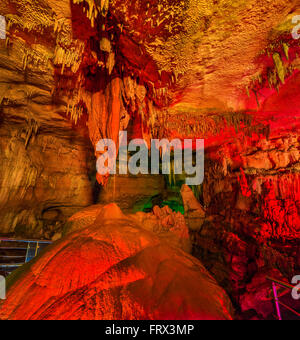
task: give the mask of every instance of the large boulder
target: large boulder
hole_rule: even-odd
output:
[[[167,244],[152,232],[142,229],[137,222],[128,218],[114,205],[108,205],[98,216],[92,225],[74,232],[54,244],[41,256],[17,272],[9,278],[7,299],[0,306],[0,319],[43,319],[47,320],[56,319],[232,319],[232,307],[228,297],[199,261],[176,247]]]

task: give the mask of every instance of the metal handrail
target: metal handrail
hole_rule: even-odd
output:
[[[25,250],[28,248],[26,247],[27,248],[21,247],[2,247],[0,244],[0,250]]]
[[[20,239],[4,238],[0,238],[0,242],[8,242],[25,243],[35,243],[48,244],[52,244],[52,241],[46,240],[30,239],[22,240],[24,239]]]
[[[42,245],[43,246],[52,244],[52,241],[44,240],[40,240],[26,239],[28,240],[18,239],[5,238],[1,237],[0,240],[0,250],[10,250],[18,251],[22,250],[26,252],[24,256],[14,255],[16,256],[6,255],[0,255],[0,256],[5,262],[9,259],[15,259],[16,263],[0,263],[0,269],[4,270],[6,274],[9,273],[14,269],[12,268],[17,268],[27,263],[37,256]],[[1,242],[6,243],[8,242],[17,243],[17,245],[10,247],[6,245],[3,247],[1,247]],[[20,258],[24,258],[24,262],[20,263]],[[18,243],[23,244],[18,247]]]
[[[266,279],[272,282],[272,286],[274,298],[277,314],[278,319],[279,319],[281,322],[282,318],[280,307],[281,306],[285,308],[291,312],[295,315],[299,317],[300,317],[300,313],[299,313],[292,308],[288,306],[280,301],[279,300],[277,289],[277,286],[279,286],[283,288],[286,288],[290,290],[294,290],[296,288],[295,287],[285,282],[269,277]],[[300,293],[300,288],[298,290]]]
[[[271,277],[267,277],[267,281],[268,280],[275,283],[280,286],[284,288],[290,289],[294,289],[294,285],[293,287],[291,284],[275,279]]]

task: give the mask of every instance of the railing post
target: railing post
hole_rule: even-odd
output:
[[[27,243],[27,248],[25,260],[25,263],[29,262],[29,257],[30,247],[30,243]]]
[[[272,285],[274,297],[276,307],[277,315],[279,320],[282,321],[282,317],[281,314],[279,301],[278,297],[276,284],[273,282],[272,281]]]
[[[0,251],[2,248],[2,242],[25,243],[26,245],[18,247],[18,246],[9,247],[8,249],[15,250],[21,249],[27,252],[21,256],[17,255],[13,256],[0,255],[0,269],[4,272],[5,276],[9,275],[11,272],[25,263],[27,263],[37,256],[41,248],[42,249],[47,245],[51,244],[51,241],[41,240],[23,240],[17,239],[1,238],[0,236]],[[4,260],[7,258],[11,258],[10,263],[3,263],[3,258]],[[14,258],[16,262],[12,262]],[[18,259],[22,258],[22,260]]]
[[[38,254],[39,248],[39,242],[37,242],[36,245],[35,258]]]

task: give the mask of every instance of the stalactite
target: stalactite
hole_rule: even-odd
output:
[[[67,108],[67,116],[70,116],[71,121],[73,121],[76,126],[83,114],[83,108],[79,103],[79,102],[75,100],[72,104],[68,103]]]
[[[27,32],[36,31],[42,33],[46,29],[54,25],[53,13],[49,13],[41,6],[36,3],[31,3],[28,1],[22,0],[22,8],[24,9],[24,13],[22,17],[18,15],[14,14],[10,14],[6,15],[7,27],[8,32],[12,27],[21,29],[23,31],[29,31]],[[30,17],[34,14],[34,18]],[[27,15],[28,12],[28,17]]]
[[[31,118],[28,118],[27,123],[28,125],[26,131],[25,144],[25,148],[26,150],[28,146],[31,139],[36,137],[38,133],[39,129],[39,125],[37,121]]]
[[[102,16],[106,16],[108,12],[109,8],[109,0],[101,0],[97,1],[93,0],[73,0],[74,5],[75,4],[85,3],[89,6],[86,12],[87,17],[91,22],[91,26],[94,27],[95,23],[95,21],[100,13]],[[84,7],[84,11],[85,13],[85,9]]]
[[[111,74],[115,65],[115,55],[112,51],[111,54],[110,52],[107,60],[106,67],[108,71],[109,75]]]
[[[289,45],[286,43],[284,43],[282,44],[284,53],[287,60],[289,60]]]
[[[37,45],[36,44],[34,49],[32,48],[24,47],[23,54],[23,61],[22,59],[23,66],[23,70],[26,70],[29,65],[34,66],[43,67],[41,66],[49,67],[49,62],[52,57],[51,53],[46,51]]]
[[[53,61],[55,65],[60,65],[61,67],[61,74],[63,74],[65,69],[65,67],[71,68],[72,73],[76,73],[79,69],[80,65],[82,61],[83,52],[85,47],[84,43],[78,40],[73,42],[75,46],[74,46],[67,49],[59,45],[57,46],[56,47],[54,55],[54,59]]]
[[[250,93],[249,88],[250,87],[246,86],[246,92],[249,99],[250,97]]]
[[[253,90],[255,97],[258,109],[260,106],[259,99],[258,98],[258,94],[256,90]]]
[[[285,68],[280,55],[279,53],[274,53],[273,56],[274,63],[277,71],[278,76],[282,84],[283,83],[285,82],[285,74],[286,76]]]
[[[123,105],[122,93],[124,93],[123,81],[119,78],[115,78],[110,81],[105,90],[97,92],[91,95],[91,102],[85,101],[89,114],[89,119],[87,125],[88,125],[90,138],[94,146],[102,139],[108,138],[114,141],[118,151],[119,143],[119,136],[120,124],[122,113],[125,109]],[[108,176],[102,176],[98,174],[97,177],[99,183],[103,185],[107,183]],[[126,129],[127,125],[122,127]],[[101,155],[96,153],[97,157]]]

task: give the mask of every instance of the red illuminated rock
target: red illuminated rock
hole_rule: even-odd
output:
[[[262,317],[266,318],[272,314],[274,310],[274,298],[271,281],[266,280],[266,277],[276,278],[278,280],[284,280],[279,271],[274,269],[274,270],[266,272],[264,271],[255,275],[251,282],[247,285],[246,292],[241,299],[241,307],[243,311],[256,310]],[[279,295],[284,289],[277,287]]]
[[[103,214],[99,214],[94,224],[82,230],[73,233],[51,246],[46,253],[19,272],[17,282],[13,276],[9,282],[10,286],[6,300],[0,304],[0,319],[116,319],[232,319],[232,308],[229,298],[208,273],[199,261],[175,247],[167,245],[151,232],[141,229],[137,223],[126,218],[115,205],[105,207]]]

